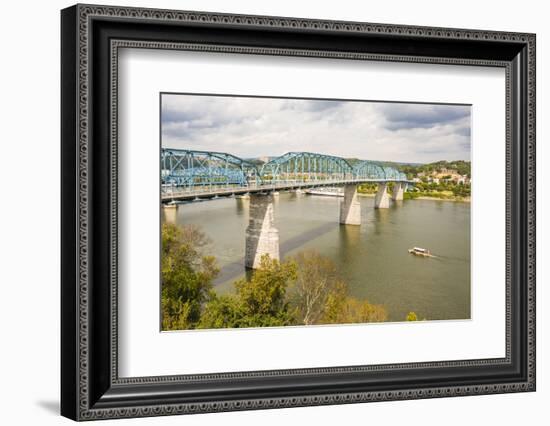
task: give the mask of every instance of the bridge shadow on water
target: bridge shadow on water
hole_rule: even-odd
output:
[[[308,242],[331,231],[340,226],[338,222],[326,223],[316,227],[280,243],[280,252],[282,259],[290,252],[302,246]],[[249,278],[252,272],[252,271],[244,268],[244,256],[237,261],[227,264],[221,268],[218,277],[214,282],[214,286],[238,279],[244,274]],[[243,250],[244,248],[244,241],[243,243]]]

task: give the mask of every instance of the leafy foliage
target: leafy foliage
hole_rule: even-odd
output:
[[[329,324],[361,323],[376,322],[382,322],[387,320],[387,312],[383,305],[372,304],[365,300],[360,300],[347,296],[347,287],[344,283],[340,283],[337,291],[330,295],[328,299],[325,314],[322,323]]]
[[[358,185],[357,189],[358,193],[367,194],[375,194],[378,190],[378,184],[374,183],[363,183],[365,184]]]
[[[165,222],[162,226],[162,247],[161,266],[162,288],[162,330],[172,330],[192,328],[198,323],[201,313],[202,305],[209,297],[212,281],[219,272],[214,256],[204,256],[201,251],[208,241],[204,234],[196,227],[191,225],[180,227]]]
[[[291,288],[291,303],[294,307],[294,313],[296,322],[301,325],[367,322],[383,321],[387,319],[386,309],[380,305],[374,305],[365,300],[361,301],[348,296],[348,285],[339,278],[335,265],[331,260],[310,249],[300,253],[293,259],[297,266],[297,278]]]
[[[260,268],[255,271],[250,280],[243,279],[235,282],[236,296],[213,297],[207,305],[199,328],[217,328],[221,327],[230,328],[276,326],[292,325],[294,323],[286,297],[286,291],[289,282],[296,278],[296,265],[292,262],[280,262],[264,255],[261,260]]]
[[[416,313],[411,311],[412,312],[409,312],[406,318],[406,321],[418,321],[418,318]]]
[[[243,321],[245,314],[244,306],[241,304],[239,299],[232,295],[221,295],[212,294],[212,297],[205,306],[202,316],[197,328],[209,329],[210,328],[239,328],[244,327],[245,321]]]

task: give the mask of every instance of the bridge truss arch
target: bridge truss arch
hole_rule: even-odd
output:
[[[261,185],[261,180],[258,170],[254,164],[228,153],[164,148],[161,151],[161,180],[163,187],[186,187],[191,190],[195,187],[216,186],[237,186],[244,187]]]
[[[372,161],[360,161],[354,165],[353,170],[355,179],[375,180],[376,181],[380,180],[391,181],[407,181],[407,176],[394,167],[384,166],[379,163]]]
[[[360,161],[354,165],[353,170],[355,178],[359,179],[378,180],[386,180],[386,174],[384,168],[377,163],[372,161]]]
[[[260,176],[264,182],[290,181],[294,180],[299,181],[322,180],[344,180],[353,178],[353,168],[345,159],[338,157],[329,155],[307,152],[289,152],[264,164],[260,169]]]

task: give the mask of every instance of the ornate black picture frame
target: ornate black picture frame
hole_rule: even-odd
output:
[[[61,340],[61,414],[75,420],[84,420],[255,409],[529,391],[535,391],[535,34],[516,33],[301,19],[83,5],[77,5],[61,11],[62,86],[61,155],[62,226]],[[268,55],[465,65],[480,65],[505,68],[506,74],[506,352],[505,358],[368,366],[329,366],[325,368],[153,377],[119,378],[117,351],[117,84],[117,52],[120,47],[194,50]]]

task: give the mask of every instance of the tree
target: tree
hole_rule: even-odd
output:
[[[416,313],[411,311],[407,314],[406,321],[418,321],[418,319]]]
[[[232,295],[221,295],[212,294],[212,296],[205,306],[199,323],[196,328],[208,329],[211,328],[240,328],[244,324],[243,319],[245,315],[244,307],[238,298]]]
[[[265,255],[261,258],[260,267],[252,273],[250,280],[242,279],[235,283],[236,295],[215,296],[206,304],[203,315],[199,324],[198,328],[234,328],[295,325],[295,321],[290,310],[286,295],[288,284],[296,279],[296,265],[292,262],[280,262]]]
[[[214,257],[203,255],[203,250],[208,241],[206,237],[196,226],[188,225],[180,227],[169,223],[162,223],[161,267],[162,289],[161,299],[162,311],[162,330],[174,330],[194,328],[200,318],[203,303],[207,301],[210,295],[211,283],[219,271],[216,265]]]
[[[372,194],[376,193],[378,189],[378,185],[374,183],[363,183],[365,184],[358,185],[357,189],[358,193],[367,194]]]
[[[342,286],[338,279],[335,264],[329,259],[322,256],[316,251],[311,250],[300,253],[293,259],[297,266],[297,277],[295,282],[291,289],[291,293],[290,300],[295,309],[295,315],[300,323],[306,325],[317,324],[323,318],[329,297],[340,290]]]
[[[243,306],[244,315],[243,322],[246,326],[261,326],[290,325],[293,323],[286,297],[286,291],[289,283],[296,278],[296,266],[293,261],[285,262],[280,262],[271,258],[267,255],[263,255],[260,264],[260,268],[254,271],[252,278],[248,281],[244,279],[237,281],[235,284],[237,295]]]
[[[294,309],[294,314],[298,324],[302,325],[338,323],[355,323],[378,322],[387,320],[387,313],[383,305],[374,305],[365,300],[359,300],[349,296],[349,290],[347,284],[339,277],[334,263],[328,258],[321,255],[317,251],[309,250],[298,254],[293,259],[297,266],[297,278],[290,290],[290,301]]]
[[[347,296],[347,287],[344,283],[340,283],[337,291],[331,294],[327,301],[327,305],[322,322],[326,324],[330,323],[337,324],[356,323],[383,322],[387,320],[387,312],[383,305],[372,304],[365,300],[359,300],[355,298]]]

